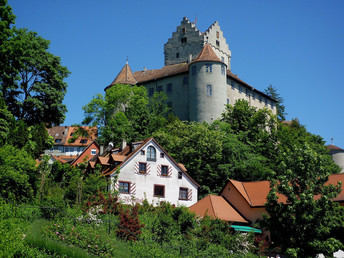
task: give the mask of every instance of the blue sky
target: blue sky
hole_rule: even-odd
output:
[[[96,1],[84,0],[8,0],[15,14],[17,27],[25,27],[45,38],[51,40],[50,52],[61,57],[62,62],[72,73],[66,80],[69,88],[64,101],[68,109],[65,125],[80,123],[83,118],[82,106],[88,103],[96,93],[104,93],[104,88],[111,83],[125,63],[127,56],[132,70],[162,68],[164,60],[163,47],[185,15],[193,22],[197,16],[197,28],[203,33],[215,21],[219,22],[232,54],[232,71],[249,84],[262,91],[271,84],[276,88],[285,101],[286,110],[288,114],[287,119],[297,118],[310,132],[321,135],[329,145],[333,136],[335,145],[344,148],[344,121],[343,110],[344,88],[342,76],[344,72],[344,1],[339,0],[321,1],[283,1],[251,0],[235,1],[229,0],[207,1],[166,1],[160,0],[132,1],[100,0]]]

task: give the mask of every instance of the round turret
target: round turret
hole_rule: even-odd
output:
[[[190,63],[189,67],[190,89],[189,99],[190,97],[189,117],[191,121],[204,122],[204,121],[210,123],[219,118],[224,110],[227,98],[226,75],[226,66],[216,55],[209,44],[206,44],[194,62]]]

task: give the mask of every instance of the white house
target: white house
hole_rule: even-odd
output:
[[[92,168],[96,164],[101,164],[103,168],[103,174],[109,178],[109,191],[115,190],[119,191],[120,200],[128,204],[135,202],[141,203],[145,198],[150,203],[155,205],[162,201],[168,202],[177,206],[190,206],[197,202],[199,185],[187,174],[186,169],[183,164],[178,163],[152,138],[137,142],[126,145],[125,142],[121,148],[113,149],[104,155],[98,157],[96,162],[91,163]],[[120,173],[116,182],[116,172],[119,169]]]

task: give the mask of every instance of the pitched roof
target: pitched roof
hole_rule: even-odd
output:
[[[53,137],[55,142],[54,145],[58,145],[77,146],[86,146],[93,142],[97,137],[97,127],[81,126],[81,129],[87,131],[88,135],[89,136],[80,136],[73,141],[75,142],[67,142],[71,139],[73,139],[73,134],[77,131],[78,127],[68,126],[54,126],[56,127],[49,128],[47,129],[49,134],[49,135]]]
[[[326,148],[329,150],[335,150],[344,151],[343,149],[339,147],[332,144],[331,145],[327,145]]]
[[[213,218],[216,218],[227,221],[245,223],[250,223],[238,213],[222,196],[208,195],[193,205],[189,207],[190,211],[194,212],[198,215],[202,217],[206,216],[207,215]]]
[[[124,84],[135,85],[137,81],[136,80],[129,65],[130,64],[125,64],[121,71],[119,73],[113,81],[108,87],[109,87],[116,84]]]
[[[99,145],[95,139],[94,141],[93,141],[83,150],[81,154],[77,156],[77,157],[71,164],[71,166],[76,165],[81,162],[84,162],[81,160],[80,159],[85,152],[91,147],[93,146],[94,147],[99,151]],[[86,162],[90,160],[92,158],[90,157]]]
[[[65,163],[69,163],[76,159],[79,156],[75,155],[59,155],[61,156],[50,155],[57,161],[58,161],[63,164]]]
[[[205,44],[198,56],[192,63],[205,61],[214,62],[218,62],[223,63],[218,57],[215,53],[210,44]]]
[[[267,197],[270,190],[270,181],[243,182],[232,180],[230,178],[229,182],[234,186],[247,202],[251,207],[260,207],[264,206],[267,200]],[[343,182],[341,187],[342,191],[337,197],[332,200],[337,201],[344,201],[344,174],[334,174],[329,176],[329,181],[325,184],[332,184],[337,185],[339,181]],[[279,197],[279,202],[286,203],[287,199],[284,195],[277,194]],[[225,188],[221,191],[220,195],[222,194]]]

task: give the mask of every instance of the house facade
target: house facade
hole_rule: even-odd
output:
[[[249,105],[258,108],[267,108],[271,110],[274,115],[277,111],[276,106],[276,101],[264,93],[254,88],[242,80],[236,75],[231,72],[231,52],[218,22],[213,23],[208,30],[203,33],[198,30],[195,23],[190,22],[185,16],[181,23],[164,46],[165,62],[165,66],[160,69],[149,70],[145,68],[140,71],[133,72],[127,63],[110,85],[105,88],[105,91],[117,84],[142,85],[146,88],[149,96],[153,96],[154,92],[165,92],[168,98],[168,105],[171,109],[173,114],[180,118],[181,120],[203,122],[211,122],[219,118],[225,109],[225,105],[228,104],[234,105],[237,100],[242,99],[248,101]]]
[[[128,144],[124,144],[119,148],[115,148],[102,155],[98,156],[96,160],[90,162],[90,167],[94,167],[98,164],[102,166],[102,172],[108,179],[108,187],[109,191],[118,191],[120,200],[127,204],[142,203],[145,199],[150,203],[155,205],[163,201],[168,202],[177,206],[190,206],[197,202],[199,185],[188,175],[186,169],[182,164],[178,163],[152,138],[139,142]]]

